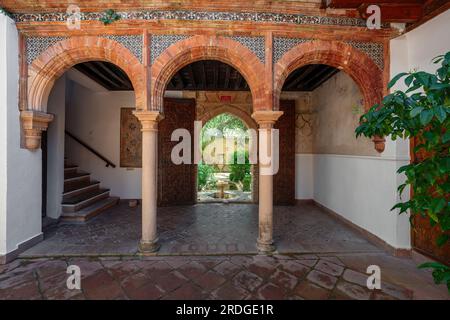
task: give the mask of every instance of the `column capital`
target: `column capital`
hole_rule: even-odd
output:
[[[270,110],[259,110],[261,111],[256,111],[252,113],[252,117],[260,126],[261,127],[271,126],[282,116],[283,112],[284,111],[277,111],[279,110],[274,111]]]
[[[44,112],[32,110],[24,110],[20,112],[20,117],[24,134],[24,138],[25,148],[32,150],[36,150],[40,147],[42,131],[46,131],[49,123],[53,120],[54,116],[50,114]]]
[[[141,122],[142,126],[142,131],[155,130],[157,130],[158,126],[158,122],[164,118],[163,114],[162,114],[158,111],[140,110],[136,110],[132,112],[138,119]]]

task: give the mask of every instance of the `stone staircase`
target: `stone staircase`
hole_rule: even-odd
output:
[[[71,222],[78,223],[85,222],[101,213],[103,211],[115,205],[119,202],[119,198],[110,196],[110,190],[99,187],[101,182],[92,180],[89,173],[79,171],[77,165],[69,164],[65,158],[64,171],[64,190],[63,194],[61,222]]]

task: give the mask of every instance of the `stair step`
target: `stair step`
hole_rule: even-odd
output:
[[[88,180],[84,179],[86,180],[75,181],[70,184],[66,184],[68,185],[64,187],[63,195],[66,195],[74,191],[80,190],[93,185],[99,184],[101,182],[94,180]]]
[[[78,166],[77,165],[69,164],[65,164],[64,166],[64,170],[65,172],[68,171],[75,169],[78,169]]]
[[[65,172],[64,175],[64,181],[66,182],[80,179],[85,178],[90,176],[90,174],[85,172]]]
[[[63,212],[74,212],[84,208],[101,199],[108,198],[110,189],[98,189],[92,191],[83,193],[69,198],[63,201],[62,206]]]
[[[70,186],[67,191],[63,193],[63,202],[68,199],[72,197],[76,196],[96,190],[100,189],[100,182],[96,181],[82,181],[82,184],[74,185]]]
[[[61,217],[61,222],[68,223],[80,223],[85,222],[90,219],[96,216],[103,211],[115,205],[119,202],[119,197],[107,197],[107,198],[97,201],[89,206],[85,207],[84,209],[73,212],[64,212]]]

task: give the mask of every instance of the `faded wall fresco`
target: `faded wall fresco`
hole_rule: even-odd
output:
[[[340,72],[334,76],[318,88],[312,92],[312,107],[314,122],[314,127],[312,137],[312,151],[316,154],[336,154],[351,155],[380,156],[375,150],[372,142],[368,139],[363,137],[356,139],[354,131],[358,125],[360,116],[364,113],[363,104],[363,98],[359,88],[353,80],[345,72]]]

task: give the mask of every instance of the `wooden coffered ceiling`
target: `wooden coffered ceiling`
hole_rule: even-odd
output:
[[[201,60],[188,65],[179,70],[172,78],[167,86],[166,90],[211,91],[249,91],[250,89],[246,81],[238,71],[230,65],[214,60]],[[73,67],[108,90],[113,91],[122,91],[133,90],[133,87],[127,75],[119,68],[113,64],[107,62],[97,61],[92,61],[79,64]],[[312,91],[330,78],[340,70],[326,65],[318,64],[307,65],[292,72],[286,80],[282,90],[286,91]]]
[[[108,90],[113,91],[122,91],[133,90],[132,84],[126,73],[121,69],[115,65],[111,63],[102,61],[92,61],[75,65],[74,68],[82,73],[102,86]]]

